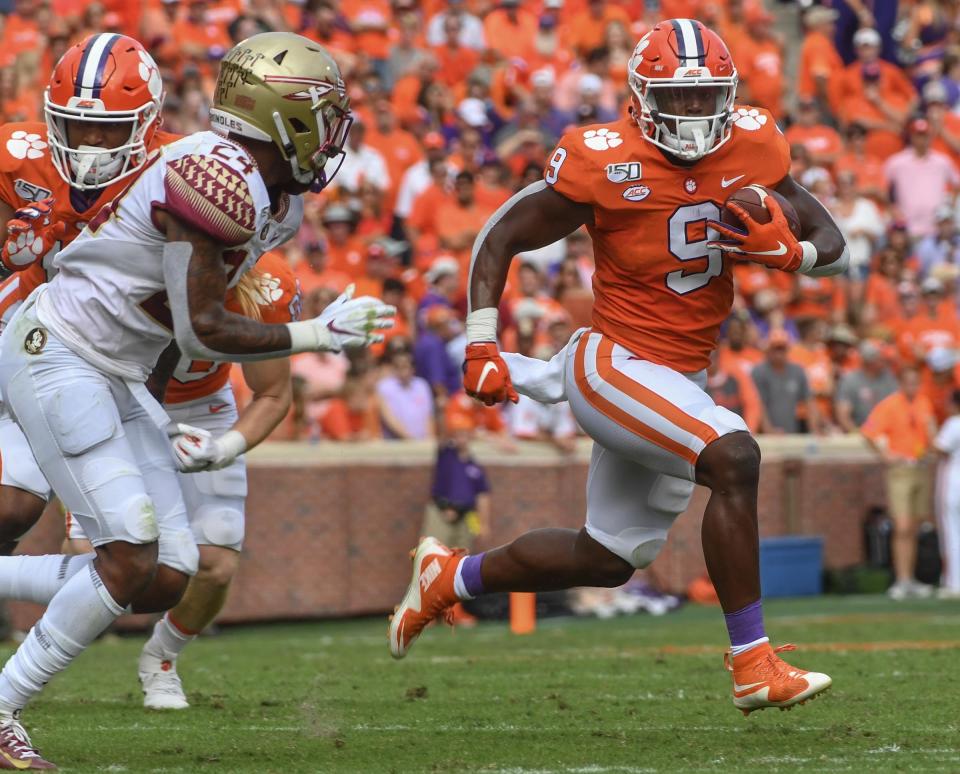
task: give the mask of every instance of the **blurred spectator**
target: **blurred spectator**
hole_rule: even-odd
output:
[[[327,268],[333,271],[340,272],[353,278],[363,274],[365,249],[362,241],[355,236],[356,218],[348,207],[334,203],[323,212],[322,221],[326,234]]]
[[[908,367],[901,369],[898,390],[878,403],[871,412],[862,428],[863,436],[885,462],[888,507],[894,523],[892,546],[895,582],[888,592],[890,597],[898,600],[913,596],[929,596],[932,589],[914,580],[918,522],[930,518],[930,471],[924,462],[935,434],[933,410],[927,398],[919,393],[920,377],[916,369]]]
[[[759,3],[750,3],[745,9],[747,40],[738,52],[737,66],[740,76],[746,87],[750,103],[767,109],[778,119],[782,118],[783,110],[783,66],[782,43],[772,30],[773,16]]]
[[[763,407],[754,382],[749,375],[740,370],[725,371],[720,365],[720,357],[718,352],[713,352],[707,371],[707,379],[705,390],[715,403],[733,412],[743,418],[751,432],[759,432],[762,424]]]
[[[447,156],[444,137],[439,132],[428,132],[422,140],[425,158],[411,165],[406,171],[401,181],[396,203],[395,214],[399,219],[407,219],[411,214],[416,198],[426,190],[432,183],[431,165],[440,161],[446,162]],[[448,175],[452,176],[455,172],[452,166],[447,163]]]
[[[458,37],[460,45],[481,52],[485,47],[484,27],[480,19],[467,11],[465,0],[448,0],[447,7],[430,18],[427,28],[427,43],[432,46],[441,46],[447,41],[447,29],[446,25],[449,19],[454,18],[458,23]]]
[[[350,275],[343,272],[328,269],[329,258],[325,242],[311,242],[306,245],[302,259],[295,267],[295,274],[300,285],[301,291],[305,297],[320,288],[331,289],[338,293],[345,290],[351,279]]]
[[[442,203],[437,213],[437,233],[440,247],[452,253],[460,262],[461,267],[464,271],[468,266],[473,243],[492,211],[489,207],[481,206],[476,200],[476,191],[475,176],[470,171],[460,171],[455,178],[453,201]]]
[[[431,265],[425,276],[428,283],[427,291],[420,301],[417,310],[418,322],[423,325],[425,313],[432,307],[438,305],[453,310],[459,291],[460,283],[460,271],[459,262],[451,256],[441,255]]]
[[[461,389],[462,375],[458,364],[452,360],[448,353],[447,343],[460,333],[460,325],[452,310],[445,305],[437,304],[426,309],[423,315],[423,324],[413,348],[413,359],[418,377],[425,381],[442,406],[445,399]]]
[[[957,379],[956,369],[958,362],[957,351],[946,347],[934,347],[928,352],[924,361],[925,369],[921,371],[921,386],[920,391],[930,402],[934,415],[935,420],[938,425],[945,421],[950,411],[953,391],[960,386]]]
[[[376,398],[368,379],[354,376],[347,378],[339,395],[330,400],[320,420],[320,429],[323,438],[335,441],[348,441],[353,442],[370,440],[380,437],[380,429]]]
[[[468,414],[453,410],[445,416],[443,437],[438,447],[430,500],[426,507],[421,534],[434,536],[444,544],[471,552],[477,536],[484,536],[490,530],[491,508],[490,487],[485,470],[471,455],[469,445],[474,436],[475,424]],[[458,605],[454,612],[455,622],[461,624],[474,622],[472,618]]]
[[[864,282],[868,274],[871,260],[877,245],[884,234],[883,217],[880,210],[872,200],[858,193],[855,174],[850,171],[844,171],[836,174],[836,195],[830,209],[835,221],[843,234],[850,252],[850,267],[848,271],[849,276],[858,283]]]
[[[834,170],[836,174],[853,173],[857,191],[862,195],[870,197],[879,202],[886,202],[888,194],[888,187],[884,174],[883,159],[867,151],[867,129],[861,124],[855,121],[847,126],[845,133],[846,144],[844,150],[836,160]]]
[[[864,423],[870,413],[877,404],[897,389],[897,382],[885,361],[881,345],[873,340],[864,340],[859,347],[861,366],[841,376],[836,396],[835,411],[838,424],[844,432],[854,432]]]
[[[786,332],[776,328],[769,335],[765,360],[753,368],[752,376],[764,407],[763,432],[775,434],[796,433],[801,431],[801,411],[805,413],[808,429],[818,433],[820,426],[817,405],[812,399],[806,375],[802,367],[789,361],[787,356],[790,340]]]
[[[392,183],[384,156],[372,146],[365,143],[366,133],[366,124],[361,120],[355,119],[348,138],[348,151],[338,174],[334,181],[334,186],[347,192],[357,194],[364,185],[371,185],[381,191],[387,190]]]
[[[943,205],[936,210],[935,217],[935,230],[917,242],[915,254],[919,265],[920,276],[926,276],[937,266],[944,263],[955,264],[960,264],[960,240],[953,208],[948,205]]]
[[[798,101],[794,122],[784,134],[790,145],[800,144],[807,148],[812,164],[829,167],[837,160],[843,148],[842,141],[835,129],[821,122],[818,105],[812,96]]]
[[[951,191],[960,184],[960,176],[954,163],[944,154],[931,149],[931,132],[929,123],[924,119],[916,119],[910,123],[908,131],[909,147],[890,156],[885,165],[884,172],[890,191],[891,200],[912,236],[919,237],[932,233],[934,229],[936,211],[947,202]]]
[[[439,80],[449,87],[454,88],[466,82],[467,78],[476,66],[480,58],[478,51],[462,42],[462,19],[459,15],[447,13],[443,21],[443,39],[441,43],[433,46],[433,52],[439,64]]]
[[[612,23],[620,23],[629,29],[630,23],[630,18],[622,6],[606,0],[587,0],[585,9],[574,16],[569,26],[569,32],[567,43],[575,53],[584,56],[590,51],[605,45],[608,29]]]
[[[425,439],[435,437],[435,426],[433,398],[429,384],[414,373],[413,358],[407,352],[398,352],[391,357],[388,374],[380,379],[376,386],[379,414],[385,439]]]
[[[956,166],[960,161],[960,116],[951,111],[947,90],[941,81],[929,81],[922,90],[925,117],[930,125],[933,139],[932,148],[951,158]]]
[[[487,45],[506,59],[517,58],[527,61],[532,59],[532,44],[537,30],[537,19],[532,13],[521,8],[521,0],[500,0],[499,8],[491,11],[484,20],[484,34]]]
[[[921,302],[915,314],[905,318],[899,328],[898,343],[901,355],[907,362],[919,366],[923,364],[928,352],[937,347],[956,349],[960,344],[960,324],[957,319],[954,305],[945,299],[943,283],[934,277],[928,277],[921,283]]]
[[[739,315],[734,315],[727,320],[725,331],[718,350],[718,364],[721,369],[728,372],[737,372],[749,375],[755,366],[763,360],[763,353],[756,347],[753,339],[755,332],[747,319]]]
[[[829,103],[830,86],[832,79],[842,71],[843,63],[833,43],[838,12],[834,9],[822,6],[813,6],[804,13],[804,23],[807,31],[802,44],[798,61],[797,93],[801,100],[814,100],[820,107],[826,107]]]
[[[879,59],[881,38],[875,29],[865,28],[858,31],[854,37],[857,59],[837,76],[837,86],[833,94],[832,106],[843,123],[856,121],[868,129],[867,152],[885,159],[902,147],[901,130],[917,101],[916,93],[907,76],[896,66]]]

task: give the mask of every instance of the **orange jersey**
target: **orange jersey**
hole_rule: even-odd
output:
[[[72,242],[105,203],[110,202],[137,177],[131,176],[100,190],[99,195],[87,196],[73,189],[61,178],[49,156],[46,124],[37,122],[8,123],[0,127],[0,200],[15,210],[32,202],[54,196],[54,217],[67,225],[63,246]],[[0,285],[0,318],[14,304],[23,300],[38,286],[49,280],[51,268],[37,264],[14,274]],[[150,152],[177,139],[180,136],[157,130],[149,147]]]
[[[260,308],[262,323],[283,324],[300,318],[301,294],[299,285],[288,262],[282,253],[270,250],[260,258],[254,269],[259,291],[255,300]],[[216,393],[229,382],[232,362],[192,361],[183,356],[169,383],[164,403],[174,404],[201,399]],[[243,312],[234,288],[228,291],[225,307],[229,311],[239,314]]]
[[[704,369],[717,342],[720,326],[730,313],[733,300],[732,262],[716,250],[707,250],[706,219],[720,219],[721,205],[730,193],[748,184],[775,186],[789,174],[790,148],[768,111],[743,106],[737,110],[731,138],[719,149],[690,166],[673,165],[656,146],[644,139],[632,118],[626,117],[610,124],[580,127],[564,135],[545,169],[545,181],[564,197],[593,207],[595,223],[589,227],[595,254],[593,328],[643,358],[685,373]]]

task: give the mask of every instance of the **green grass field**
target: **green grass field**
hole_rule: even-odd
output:
[[[235,629],[197,642],[180,665],[193,707],[185,712],[161,714],[142,710],[135,672],[140,639],[115,637],[97,644],[45,691],[23,718],[38,747],[65,771],[196,772],[579,772],[583,774],[712,771],[795,772],[960,771],[960,604],[925,602],[893,604],[880,597],[860,597],[768,602],[767,626],[776,641],[799,644],[792,662],[832,674],[835,686],[824,697],[788,712],[769,710],[745,718],[730,704],[730,681],[721,664],[724,633],[718,610],[690,607],[662,618],[638,616],[607,621],[568,619],[544,621],[535,635],[519,638],[492,624],[453,633],[439,627],[428,632],[405,662],[392,662],[387,651],[384,619]]]

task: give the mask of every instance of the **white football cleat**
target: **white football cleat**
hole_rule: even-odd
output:
[[[144,708],[158,710],[182,710],[190,706],[183,690],[180,678],[176,670],[176,662],[172,660],[164,660],[143,651],[139,663],[139,678],[144,696]]]

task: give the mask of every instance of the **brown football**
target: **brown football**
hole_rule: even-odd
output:
[[[773,195],[780,205],[786,219],[793,234],[799,239],[801,232],[801,227],[796,210],[788,200],[776,191],[759,185],[749,185],[735,191],[728,197],[722,210],[720,219],[722,223],[738,228],[743,228],[741,221],[725,207],[730,203],[736,203],[748,212],[757,223],[769,223],[770,215],[763,202],[766,195]]]

